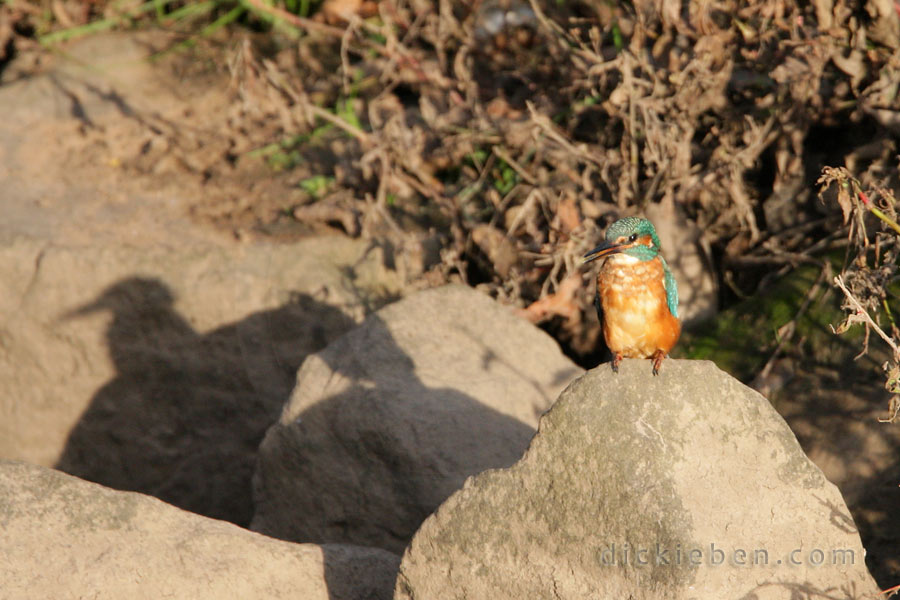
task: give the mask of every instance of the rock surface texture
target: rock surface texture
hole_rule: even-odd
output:
[[[194,512],[247,525],[251,517],[251,480],[256,449],[290,394],[302,358],[349,330],[394,293],[389,276],[374,255],[367,257],[365,242],[336,238],[314,238],[291,246],[259,243],[234,246],[194,240],[147,246],[68,245],[6,232],[0,227],[0,277],[6,284],[0,299],[0,387],[0,456],[53,467],[113,488],[150,494]]]
[[[210,162],[183,169],[174,135],[180,118],[195,112],[216,113],[229,97],[224,88],[181,75],[173,86],[168,68],[148,59],[163,48],[168,34],[123,32],[87,37],[66,46],[66,51],[43,57],[37,71],[15,64],[27,60],[23,53],[0,71],[0,180],[2,184],[0,248],[0,456],[52,467],[110,487],[150,494],[194,512],[247,525],[252,517],[250,483],[256,449],[290,394],[302,359],[361,322],[365,316],[400,294],[400,281],[382,250],[362,241],[322,235],[287,245],[205,227],[190,216],[198,206],[215,207],[218,195],[189,172],[220,168],[222,155],[208,144],[202,153]],[[232,190],[238,199],[246,194],[245,180]]]
[[[358,327],[307,359],[298,373],[296,389],[277,423],[269,429],[260,449],[254,484],[256,512],[251,526],[257,531],[292,541],[336,542],[375,546],[401,552],[423,519],[463,483],[466,477],[486,469],[512,465],[526,448],[540,417],[565,386],[582,371],[563,355],[554,340],[487,297],[463,286],[450,286],[422,292],[379,310]]]
[[[0,598],[52,598],[60,600],[80,598],[131,600],[169,598],[213,599],[300,598],[307,600],[372,600],[390,598],[399,557],[379,549],[344,546],[297,545],[261,536],[228,523],[197,516],[141,494],[115,491],[49,469],[13,461],[0,462]]]
[[[877,598],[878,589],[866,568],[860,538],[839,492],[804,455],[791,431],[765,398],[717,369],[711,362],[666,360],[658,377],[652,377],[648,361],[626,360],[617,376],[604,364],[572,383],[541,421],[539,429],[523,459],[510,468],[485,472],[471,479],[424,522],[404,555],[395,593],[395,600],[486,598],[734,599],[804,598]]]

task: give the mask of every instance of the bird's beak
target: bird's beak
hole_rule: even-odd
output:
[[[584,263],[587,263],[599,258],[621,252],[628,246],[628,245],[605,241],[584,255]]]
[[[75,308],[67,311],[58,317],[58,321],[68,321],[87,316],[109,307],[108,305],[103,302],[103,299],[99,299],[95,301]]]

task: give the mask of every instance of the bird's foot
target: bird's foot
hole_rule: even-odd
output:
[[[612,363],[611,361],[611,366],[614,373],[618,373],[619,369],[619,365],[623,359],[622,355],[618,353],[614,353]]]
[[[667,357],[667,353],[661,350],[657,350],[652,356],[653,370],[652,368],[653,375],[658,375],[659,369],[663,360]]]

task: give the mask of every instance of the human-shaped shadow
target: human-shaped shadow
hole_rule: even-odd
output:
[[[117,489],[143,492],[195,513],[247,525],[252,517],[251,480],[257,448],[268,426],[275,421],[293,386],[295,374],[304,357],[355,325],[353,321],[336,308],[299,294],[281,308],[261,312],[201,335],[174,309],[174,296],[167,286],[157,279],[132,277],[114,284],[93,301],[66,314],[64,319],[76,319],[101,310],[113,313],[106,332],[107,344],[117,375],[97,392],[69,437],[56,467],[67,473]]]
[[[505,364],[509,350],[498,356],[487,343],[480,348],[462,323],[456,332],[408,317],[388,323],[376,312],[361,325],[317,354],[301,369],[293,407],[287,409],[278,425],[270,429],[262,445],[254,484],[257,511],[251,528],[269,535],[298,542],[345,543],[380,547],[401,554],[423,520],[464,483],[466,477],[494,468],[509,467],[523,455],[534,433],[533,427],[461,391],[483,385],[487,394],[505,398],[506,408],[536,418],[554,399],[537,393],[531,376],[548,383],[543,374],[522,374],[515,364]],[[559,378],[552,383],[561,386],[579,374],[574,365],[569,372],[548,374]],[[401,347],[392,331],[403,331],[406,340]],[[420,330],[410,338],[409,328]]]

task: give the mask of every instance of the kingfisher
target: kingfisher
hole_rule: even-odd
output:
[[[678,315],[678,294],[676,281],[660,251],[660,242],[653,224],[645,218],[627,217],[614,222],[608,229],[603,242],[584,256],[585,263],[601,258],[606,258],[598,274],[595,303],[606,343],[613,356],[612,369],[616,373],[622,358],[652,358],[653,374],[657,375],[662,362],[679,338],[681,325]]]

